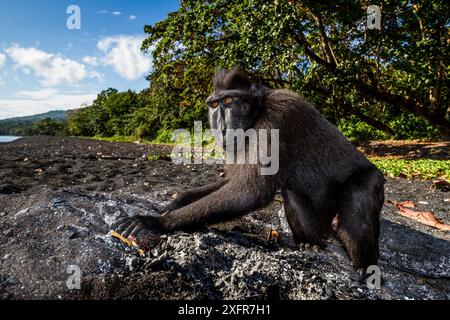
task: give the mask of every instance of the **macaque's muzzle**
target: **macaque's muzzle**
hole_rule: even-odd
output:
[[[227,128],[226,123],[227,112],[229,114],[232,110],[226,110],[221,107],[215,108],[209,108],[209,120],[211,129],[216,141],[217,146],[223,147],[226,136],[226,132]]]

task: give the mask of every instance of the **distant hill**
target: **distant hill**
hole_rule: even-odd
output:
[[[0,120],[0,135],[10,135],[23,136],[41,134],[53,135],[54,134],[60,134],[64,130],[66,121],[68,116],[68,111],[57,110],[55,111],[50,111],[46,113],[38,114],[30,116],[18,117],[3,119]]]
[[[0,123],[9,122],[35,122],[48,118],[55,120],[64,120],[64,122],[67,118],[67,111],[60,110],[56,110],[54,111],[50,111],[45,113],[28,116],[18,117],[3,119],[0,120]]]

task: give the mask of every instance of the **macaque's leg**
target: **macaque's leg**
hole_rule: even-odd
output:
[[[286,218],[293,233],[294,239],[297,244],[304,244],[317,245],[321,247],[325,246],[321,233],[322,227],[320,218],[318,213],[314,211],[312,205],[308,199],[297,195],[292,191],[284,189],[283,194]]]
[[[203,186],[179,193],[176,197],[171,203],[164,207],[161,212],[165,213],[185,206],[204,197],[217,190],[224,186],[228,181],[226,178],[221,180],[214,183]]]
[[[352,263],[355,268],[367,268],[368,266],[377,264],[379,253],[379,225],[380,213],[384,200],[384,178],[380,172],[375,170],[359,173],[354,175],[344,184],[340,202],[340,221],[337,230],[337,235],[339,239],[344,245]]]

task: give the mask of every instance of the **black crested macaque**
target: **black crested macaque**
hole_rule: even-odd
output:
[[[384,199],[384,178],[381,172],[345,138],[339,130],[329,122],[309,103],[296,93],[287,90],[273,89],[252,81],[239,70],[217,72],[213,82],[214,92],[207,100],[211,128],[223,133],[224,138],[228,129],[279,129],[279,169],[275,175],[261,175],[262,164],[227,164],[225,177],[221,181],[182,193],[164,209],[167,213],[160,216],[139,216],[123,219],[116,223],[117,231],[126,237],[136,234],[144,229],[163,233],[178,230],[196,230],[206,225],[236,218],[272,202],[277,191],[281,190],[284,200],[286,217],[293,234],[296,243],[325,246],[324,240],[331,234],[333,217],[339,213],[339,222],[335,233],[344,246],[355,268],[364,268],[377,263],[379,255],[379,218]],[[236,152],[246,152],[247,148],[240,148]]]

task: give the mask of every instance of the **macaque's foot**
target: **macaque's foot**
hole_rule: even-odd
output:
[[[361,281],[366,279],[368,276],[368,274],[366,272],[366,268],[361,267],[359,266],[355,266],[353,262],[350,262],[350,264]]]
[[[358,275],[361,279],[364,279],[366,274],[366,273],[364,268],[358,268],[355,270]]]
[[[164,228],[159,217],[153,216],[133,216],[135,217],[124,218],[117,221],[113,226],[113,230],[120,234],[125,238],[129,238],[130,237],[138,239],[147,233],[160,234],[164,232]]]

